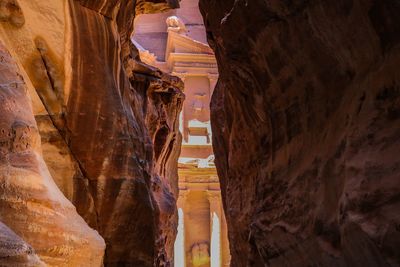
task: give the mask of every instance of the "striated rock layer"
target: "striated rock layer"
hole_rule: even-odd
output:
[[[177,192],[177,159],[180,149],[180,135],[178,129],[178,117],[184,97],[181,91],[183,84],[178,78],[167,75],[140,62],[137,50],[129,40],[133,30],[133,20],[136,13],[157,12],[178,6],[178,1],[145,0],[141,1],[125,0],[100,1],[92,0],[56,0],[52,1],[36,0],[0,0],[0,37],[20,68],[20,81],[25,80],[24,87],[25,98],[13,97],[14,90],[3,98],[8,104],[7,116],[0,112],[0,125],[12,128],[20,112],[26,112],[27,127],[21,126],[21,136],[31,131],[34,152],[40,172],[22,180],[14,179],[7,169],[0,170],[0,174],[14,181],[15,188],[7,184],[2,188],[10,194],[4,203],[0,205],[0,220],[32,246],[41,260],[47,264],[58,266],[101,266],[104,244],[99,235],[88,227],[82,218],[105,239],[106,245],[104,264],[108,266],[171,266],[177,222],[176,200]],[[17,165],[32,166],[23,150],[23,156],[14,158]],[[5,149],[4,157],[8,157],[14,152]],[[12,202],[13,197],[22,201],[21,205]],[[22,101],[15,107],[13,101]],[[20,215],[21,222],[14,220]]]
[[[92,230],[78,214],[75,208],[64,196],[53,181],[41,154],[41,145],[39,133],[32,111],[29,97],[24,82],[14,61],[4,46],[0,42],[0,87],[0,112],[1,116],[0,131],[0,220],[10,227],[17,234],[24,240],[19,238],[13,233],[1,225],[1,229],[10,240],[2,238],[0,250],[10,255],[0,260],[11,260],[5,265],[14,264],[19,260],[31,261],[35,260],[39,265],[39,259],[35,259],[31,249],[23,240],[32,245],[42,260],[51,266],[100,266],[104,255],[104,241],[96,231]],[[15,261],[11,261],[12,257],[16,257]]]
[[[45,266],[43,262],[42,263],[35,253],[31,246],[30,246],[18,236],[10,229],[2,223],[0,221],[0,266],[16,267],[20,266],[35,267],[40,266]]]
[[[98,5],[103,9],[99,10],[96,1],[75,1],[71,7],[73,36],[72,44],[73,48],[72,69],[79,70],[72,73],[71,87],[66,119],[66,139],[73,154],[78,161],[85,176],[89,182],[89,191],[94,201],[95,221],[89,223],[105,238],[107,245],[105,263],[109,266],[165,266],[169,266],[172,256],[173,241],[176,233],[176,199],[174,193],[177,187],[176,173],[178,153],[180,149],[180,142],[178,130],[178,116],[181,109],[183,98],[181,91],[183,84],[179,79],[165,75],[144,65],[136,60],[137,50],[129,40],[132,32],[135,1],[118,1],[117,9],[112,4]]]
[[[400,224],[400,161],[398,155],[400,147],[400,16],[400,5],[398,1],[382,0],[339,0],[316,1],[230,0],[222,1],[201,0],[200,5],[208,31],[208,39],[217,56],[220,72],[220,79],[212,101],[213,144],[222,188],[229,230],[233,266],[399,266]]]

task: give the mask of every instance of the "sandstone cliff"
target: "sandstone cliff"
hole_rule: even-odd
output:
[[[223,190],[224,204],[228,222],[233,266],[400,266],[399,248],[400,244],[399,218],[400,202],[400,163],[399,159],[400,139],[400,8],[399,1],[383,0],[335,0],[319,1],[229,0],[223,1],[201,0],[200,5],[208,31],[208,39],[216,54],[220,70],[220,79],[212,101],[213,140],[217,166]]]
[[[170,266],[172,258],[172,248],[176,230],[177,159],[180,148],[180,137],[177,120],[184,96],[181,91],[183,84],[179,79],[164,74],[140,62],[137,51],[130,41],[130,36],[133,30],[133,19],[136,13],[157,12],[178,6],[178,1],[143,1],[119,0],[107,1],[85,0],[58,0],[54,1],[32,0],[0,0],[0,35],[4,53],[9,50],[20,70],[5,64],[4,70],[12,70],[16,84],[21,84],[14,89],[2,84],[3,102],[12,104],[1,106],[9,113],[0,112],[0,122],[6,134],[11,131],[21,135],[27,146],[20,157],[13,157],[15,164],[28,173],[24,180],[16,179],[22,175],[10,173],[8,163],[0,173],[2,188],[9,196],[0,202],[0,220],[31,245],[43,263],[58,266],[100,266],[104,249],[104,238],[106,245],[104,262],[106,266]],[[8,144],[2,153],[7,160],[14,152]],[[2,72],[0,78],[10,79]],[[27,158],[28,152],[36,156]],[[20,216],[21,222],[14,221]],[[88,225],[99,232],[91,230]]]
[[[104,241],[95,231],[91,229],[77,213],[74,206],[65,198],[52,179],[40,151],[40,137],[32,111],[30,101],[25,84],[14,61],[4,46],[0,43],[0,56],[1,60],[0,71],[0,82],[1,86],[0,97],[0,112],[1,116],[0,129],[0,219],[25,241],[32,245],[42,260],[52,266],[100,266],[104,253]],[[11,240],[16,240],[18,246],[14,247],[3,247],[8,255],[0,259],[0,263],[6,265],[10,257],[21,254],[30,248],[6,229],[6,236],[10,236]]]

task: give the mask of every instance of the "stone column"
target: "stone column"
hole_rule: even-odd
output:
[[[208,74],[208,76],[210,84],[210,96],[211,96],[214,90],[218,80],[218,75],[216,74]]]
[[[188,130],[188,121],[187,114],[185,114],[185,108],[183,108],[181,112],[181,114],[179,118],[180,120],[180,130],[182,134],[183,140],[182,139],[183,143],[184,144],[188,143],[188,137],[189,139]],[[183,82],[185,84],[185,81],[187,77],[187,73],[185,72],[173,72],[172,75],[174,75],[180,78]],[[186,88],[184,84],[184,88],[183,92],[187,91],[186,90]]]
[[[185,204],[185,214],[184,218],[185,228],[185,239],[186,267],[210,267],[210,260],[209,249],[211,241],[210,234],[210,221],[209,223],[210,215],[209,202],[205,191],[198,188],[191,189]]]
[[[208,189],[207,194],[210,205],[210,223],[212,227],[212,218],[214,211],[221,220],[221,204],[220,206],[221,201],[220,197],[220,193],[219,191],[209,190]]]
[[[178,209],[181,208],[182,208],[183,211],[184,209],[185,203],[188,195],[190,191],[186,189],[180,189],[179,192],[179,196],[177,201],[177,205]]]
[[[225,211],[222,211],[221,226],[221,243],[222,263],[222,267],[229,267],[230,265],[231,258],[229,245],[228,232],[226,218],[224,212]]]
[[[187,198],[188,195],[190,191],[185,189],[180,189],[177,205],[178,210],[181,209],[183,213],[183,233],[182,231],[183,239],[183,248],[175,248],[178,249],[182,249],[183,251],[183,255],[179,255],[184,258],[183,259],[184,265],[181,267],[185,267],[187,266],[186,261],[186,240],[185,242],[186,236],[185,234],[186,230],[186,224],[185,222],[186,218],[186,214],[187,214],[185,205]],[[177,262],[176,258],[175,261],[176,262]]]
[[[220,267],[223,259],[222,258],[222,244],[221,240],[222,234],[222,223],[221,204],[220,191],[207,190],[207,194],[210,205],[210,234],[212,234],[213,228],[213,214],[215,213],[218,217],[220,222],[219,233],[220,237],[219,240],[219,251]],[[212,255],[211,252],[211,243],[210,246],[210,256]]]
[[[208,197],[210,204],[210,216],[211,232],[212,230],[212,221],[213,212],[216,213],[220,221],[220,259],[222,267],[226,267],[230,266],[230,259],[231,259],[229,247],[228,233],[226,220],[222,205],[222,199],[220,191],[214,191],[208,190]]]
[[[209,87],[210,85],[209,92],[209,101],[211,102],[212,95],[217,83],[218,79],[218,74],[212,74],[208,73],[207,76],[209,80]],[[212,140],[212,135],[211,124],[208,130],[209,134],[208,138],[210,139],[208,140]]]

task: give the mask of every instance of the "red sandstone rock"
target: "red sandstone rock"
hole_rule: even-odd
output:
[[[130,41],[135,13],[155,12],[178,6],[178,1],[141,1],[119,0],[107,1],[85,0],[64,1],[20,0],[9,0],[13,12],[0,6],[1,26],[0,36],[20,66],[32,99],[39,131],[34,121],[28,121],[34,128],[33,135],[38,141],[40,132],[43,143],[43,156],[57,185],[91,227],[99,231],[106,241],[105,266],[171,266],[173,245],[177,223],[176,201],[177,195],[177,159],[180,149],[180,137],[177,118],[182,106],[183,96],[181,89],[183,85],[180,80],[144,65],[139,60],[137,51]],[[48,222],[37,231],[25,222],[11,223],[18,215],[0,204],[0,218],[22,238],[36,236],[36,242],[26,238],[44,262],[59,266],[65,262],[70,266],[100,266],[103,253],[100,240],[89,240],[84,248],[71,242],[64,249],[56,247],[54,252],[48,252],[46,246],[58,245],[40,243],[43,232],[47,231],[52,235],[54,226],[60,234],[65,231],[65,238],[77,238],[69,235],[69,227],[75,230],[76,223],[72,219],[68,227],[53,217],[31,218],[25,209],[18,212],[32,221],[34,225]],[[51,185],[50,192],[57,191],[57,195],[67,207],[66,219],[74,208],[60,193],[48,173],[45,163],[41,159],[40,166],[46,169],[45,177]],[[29,110],[30,100],[25,98],[19,109],[9,109],[10,116],[22,110]],[[92,232],[78,215],[74,213],[83,230],[93,239]],[[92,257],[91,249],[99,254],[93,262],[89,263],[81,256]],[[47,193],[41,191],[34,195],[46,200]],[[9,118],[0,113],[0,125]],[[14,97],[6,95],[5,102],[12,102]],[[18,195],[14,192],[9,191],[9,199]],[[54,242],[63,241],[55,233]],[[72,255],[79,247],[82,254]],[[11,152],[5,151],[5,158]],[[26,190],[34,190],[27,185]],[[74,261],[68,261],[75,255]],[[25,164],[17,160],[17,164]]]
[[[398,1],[341,0],[317,1],[201,0],[200,4],[208,32],[209,42],[215,51],[220,66],[220,79],[212,101],[213,143],[228,222],[233,266],[400,266],[399,248],[400,244],[399,221],[400,163],[398,153],[400,146],[400,8]]]
[[[96,231],[92,230],[78,214],[75,208],[64,196],[53,181],[41,154],[41,145],[39,133],[33,114],[30,101],[25,84],[15,62],[1,42],[0,44],[0,156],[0,220],[27,242],[33,246],[41,260],[50,266],[100,266],[104,255],[104,241]],[[3,232],[20,247],[15,250],[16,261],[25,259],[27,264],[34,260],[34,256],[25,243],[2,227]],[[7,240],[1,239],[0,245],[1,249],[7,249]],[[30,254],[32,259],[28,259],[22,254]],[[36,258],[37,264],[41,263]]]
[[[30,246],[18,236],[10,229],[2,223],[0,221],[0,266],[14,267],[38,267],[45,266],[43,262],[41,262],[31,246]]]
[[[177,118],[182,106],[183,96],[181,90],[184,84],[177,78],[171,77],[136,61],[137,51],[129,39],[133,29],[134,1],[120,1],[119,10],[114,11],[110,10],[110,14],[116,14],[115,21],[104,17],[102,13],[96,11],[97,4],[87,1],[82,5],[76,1],[71,9],[73,30],[74,30],[72,68],[80,71],[72,72],[71,92],[66,113],[66,138],[72,153],[79,162],[82,172],[89,182],[89,189],[94,201],[96,221],[90,223],[105,238],[107,245],[105,262],[107,266],[170,266],[177,222],[176,207],[177,175],[177,159],[180,149],[180,137],[178,131]],[[80,68],[81,64],[88,67]]]

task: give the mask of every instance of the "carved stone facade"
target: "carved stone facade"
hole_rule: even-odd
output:
[[[214,163],[214,157],[212,147],[212,135],[210,121],[210,100],[218,78],[217,64],[213,52],[207,44],[203,20],[198,9],[198,0],[183,0],[179,9],[160,14],[148,14],[138,16],[135,21],[135,34],[132,40],[139,49],[141,60],[166,72],[180,77],[185,83],[184,91],[186,98],[180,118],[180,131],[183,136],[181,155],[179,159],[179,194],[178,205],[180,220],[177,239],[175,245],[175,267],[218,267],[230,265],[230,257],[226,223],[222,204],[220,187]]]

